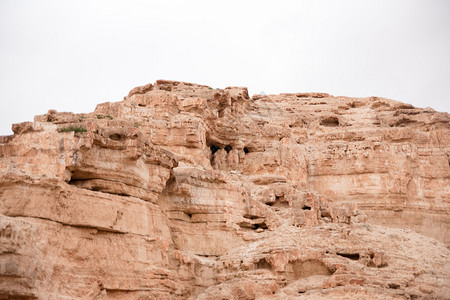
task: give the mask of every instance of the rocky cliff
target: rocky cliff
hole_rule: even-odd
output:
[[[446,298],[450,293],[450,233],[450,115],[378,97],[364,98],[335,97],[322,93],[307,93],[249,96],[245,88],[214,89],[196,84],[160,80],[155,83],[133,89],[123,101],[99,104],[93,113],[79,114],[50,111],[45,115],[36,116],[34,121],[13,125],[14,135],[0,138],[0,299],[261,299],[330,298],[387,299]]]

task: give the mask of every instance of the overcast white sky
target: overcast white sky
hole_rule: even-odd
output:
[[[0,135],[11,134],[11,124],[33,120],[34,115],[46,113],[50,109],[61,111],[92,112],[96,104],[107,101],[119,101],[134,87],[161,79],[178,80],[204,84],[217,88],[229,86],[248,86],[250,94],[315,91],[348,96],[381,96],[410,103],[419,107],[431,107],[440,111],[450,112],[450,0],[382,0],[238,1],[222,1],[64,0],[27,1],[23,0],[0,0]]]

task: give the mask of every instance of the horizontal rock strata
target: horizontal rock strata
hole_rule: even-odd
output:
[[[84,114],[60,113],[53,110],[28,122],[13,125],[14,135],[0,138],[0,299],[294,299],[298,297],[348,299],[443,299],[450,295],[450,251],[450,115],[429,109],[419,109],[407,104],[379,97],[361,98],[336,97],[323,93],[307,93],[249,96],[246,88],[234,87],[219,89],[188,83],[160,80],[155,83],[133,89],[123,101],[99,104],[94,112]]]

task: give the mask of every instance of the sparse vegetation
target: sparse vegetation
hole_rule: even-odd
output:
[[[109,115],[96,115],[97,119],[101,119],[108,118],[111,120],[113,120],[113,116]]]
[[[69,126],[67,127],[58,129],[58,132],[70,132],[72,131],[76,133],[82,133],[87,132],[87,129],[82,127]]]
[[[139,128],[141,126],[139,122],[135,122],[134,124],[136,128]]]

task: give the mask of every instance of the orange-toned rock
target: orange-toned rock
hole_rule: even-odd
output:
[[[378,97],[364,98],[335,97],[324,93],[307,93],[249,96],[246,88],[215,89],[190,83],[159,80],[153,84],[135,88],[120,102],[99,104],[94,112],[84,114],[60,113],[53,110],[28,122],[13,125],[14,135],[0,138],[0,299],[293,299],[297,297],[347,299],[447,298],[450,293],[449,277],[450,211],[450,115]]]

